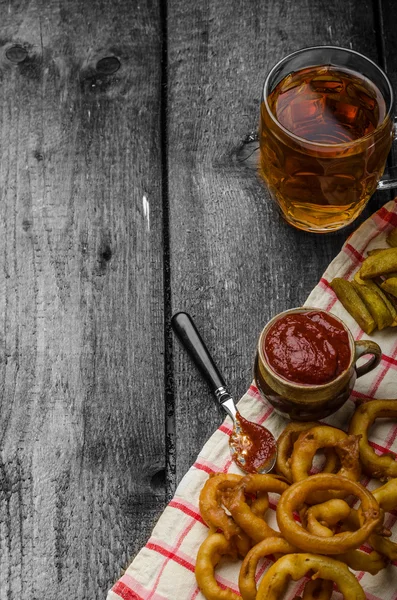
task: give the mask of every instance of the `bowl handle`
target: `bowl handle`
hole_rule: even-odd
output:
[[[372,341],[368,340],[361,340],[355,342],[355,353],[354,362],[355,364],[360,357],[368,354],[372,355],[370,359],[364,364],[360,366],[356,367],[357,378],[362,376],[376,368],[379,364],[382,356],[382,352],[380,346],[376,343]]]

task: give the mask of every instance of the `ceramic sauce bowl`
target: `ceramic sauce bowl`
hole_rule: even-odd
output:
[[[260,393],[279,413],[294,420],[304,421],[321,419],[337,411],[348,399],[357,378],[362,376],[374,369],[380,362],[382,353],[378,344],[369,340],[354,341],[352,334],[343,321],[334,315],[320,309],[308,307],[299,307],[282,312],[269,321],[260,334],[254,368],[254,379]],[[357,366],[357,360],[363,355],[372,355],[365,364]]]

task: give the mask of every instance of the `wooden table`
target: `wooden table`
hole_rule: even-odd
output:
[[[350,47],[365,54],[385,68],[397,90],[397,5],[391,0],[290,0],[187,2],[183,0],[0,0],[0,304],[1,308],[0,353],[0,600],[103,599],[108,588],[144,543],[184,473],[223,416],[170,331],[170,317],[176,310],[188,310],[196,321],[236,397],[251,383],[254,348],[264,322],[281,310],[302,304],[353,228],[392,196],[385,192],[375,196],[355,226],[323,237],[296,231],[283,222],[256,174],[235,159],[245,135],[257,127],[259,99],[265,74],[282,56],[305,45],[328,44]]]

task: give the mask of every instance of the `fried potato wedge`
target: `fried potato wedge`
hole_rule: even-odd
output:
[[[376,288],[377,286],[372,281],[373,286],[363,283],[359,283],[355,280],[353,284],[355,290],[362,300],[375,321],[377,328],[381,330],[391,325],[394,321],[394,317],[383,300],[377,292]]]
[[[376,324],[374,319],[355,289],[352,283],[342,278],[335,278],[329,283],[341,303],[367,335],[372,333],[376,328]]]
[[[397,275],[396,277],[392,277],[388,278],[383,282],[382,281],[381,287],[384,291],[396,297],[397,297]]]
[[[386,239],[387,243],[391,246],[393,247],[397,247],[397,227],[394,228],[394,229],[390,231]]]
[[[394,326],[397,319],[397,309],[394,303],[384,290],[381,289],[380,285],[382,281],[379,277],[377,280],[364,280],[360,277],[360,273],[358,271],[355,275],[354,279],[357,284],[367,286],[367,288],[371,289],[373,293],[377,294],[385,305],[391,314],[392,318],[392,325]]]
[[[391,296],[384,290],[378,285],[376,283],[376,290],[377,292],[380,296],[392,315],[393,319],[392,327],[397,325],[397,307]],[[368,284],[369,280],[367,280]]]
[[[384,250],[366,258],[362,264],[360,270],[360,277],[365,280],[380,276],[397,270],[397,248],[389,248]]]
[[[367,256],[373,256],[383,251],[388,248],[373,248],[367,252]]]

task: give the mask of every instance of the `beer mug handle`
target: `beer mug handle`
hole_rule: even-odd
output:
[[[389,166],[387,165],[383,176],[378,183],[377,190],[387,190],[397,188],[397,165]],[[393,163],[397,158],[397,115],[394,119],[393,136],[393,140],[391,152],[391,155],[394,160]]]

